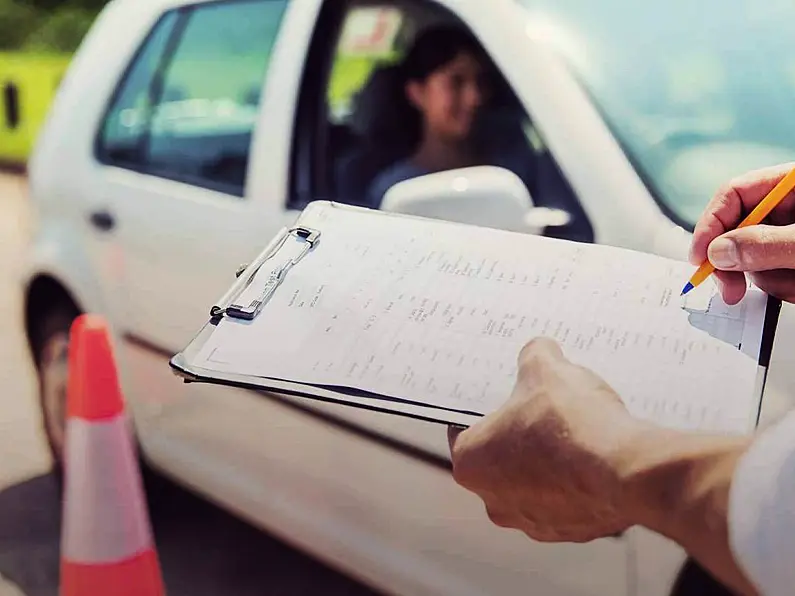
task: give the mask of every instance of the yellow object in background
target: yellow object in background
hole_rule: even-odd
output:
[[[61,79],[66,70],[71,59],[71,55],[50,54],[8,53],[0,52],[0,162],[24,165],[33,147],[36,137],[54,97]]]
[[[55,96],[60,81],[69,65],[72,56],[68,54],[33,54],[26,52],[0,52],[0,163],[24,165],[27,161],[50,105]],[[395,60],[392,54],[381,56],[339,56],[335,62],[328,92],[328,98],[333,107],[346,108],[351,98],[365,82],[375,64],[382,60]],[[12,121],[10,112],[14,110],[8,105],[9,85],[14,89],[11,93],[15,95],[18,121]]]

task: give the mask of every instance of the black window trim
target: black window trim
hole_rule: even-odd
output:
[[[156,19],[123,70],[107,102],[96,127],[93,145],[93,155],[97,162],[107,167],[116,167],[144,175],[186,184],[190,186],[209,190],[245,200],[246,184],[241,187],[223,182],[215,182],[206,178],[199,178],[188,175],[170,173],[142,163],[127,163],[109,159],[103,143],[103,130],[112,110],[122,92],[131,72],[146,49],[163,21],[171,15],[176,13],[176,18],[157,62],[157,66],[148,86],[150,106],[156,105],[163,91],[163,80],[192,13],[196,10],[207,6],[277,1],[289,2],[289,0],[211,0],[207,2],[197,2],[185,4],[165,11]],[[148,123],[143,133],[137,141],[136,153],[140,155],[148,144],[150,136],[150,128]]]
[[[138,63],[142,54],[146,51],[162,23],[173,14],[177,15],[169,33],[163,49],[157,61],[157,66],[147,89],[151,100],[153,83],[155,79],[161,78],[172,52],[181,35],[184,25],[179,26],[186,21],[186,14],[191,7],[187,5],[163,12],[152,25],[144,38],[140,43],[125,67],[117,81],[107,101],[97,125],[93,145],[93,153],[96,160],[103,165],[122,168],[142,173],[143,168],[135,164],[121,164],[109,158],[104,144],[103,133],[112,110],[123,91],[132,71]],[[139,138],[136,149],[140,152],[143,148]]]
[[[327,127],[321,125],[327,117],[328,111],[325,92],[330,78],[336,52],[335,44],[341,31],[341,26],[353,0],[344,1],[324,1],[314,25],[300,78],[298,98],[291,139],[287,194],[284,205],[288,209],[301,209],[311,201],[321,199],[334,199],[330,192],[328,167],[325,148],[328,135]]]
[[[326,149],[328,137],[328,112],[327,92],[337,51],[336,44],[339,40],[345,20],[351,8],[361,4],[355,0],[324,0],[314,27],[300,83],[298,105],[293,129],[288,188],[285,207],[289,209],[301,209],[314,200],[339,200],[333,190]],[[425,0],[445,10],[450,10],[431,0]],[[382,0],[388,4],[394,0]]]

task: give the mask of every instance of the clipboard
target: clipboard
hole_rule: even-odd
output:
[[[260,314],[285,278],[294,267],[300,267],[301,260],[312,251],[321,249],[323,238],[322,226],[306,226],[303,222],[307,210],[321,206],[372,213],[370,209],[327,201],[316,201],[308,206],[291,227],[282,228],[257,257],[234,273],[236,279],[224,295],[210,307],[207,321],[184,349],[168,361],[172,371],[186,383],[208,383],[337,404],[406,417],[439,424],[466,427],[475,423],[484,416],[480,413],[448,409],[434,405],[422,405],[415,402],[355,389],[300,383],[272,378],[237,374],[207,369],[192,364],[224,317],[250,321]],[[761,416],[764,390],[782,301],[768,295],[757,369],[755,400],[756,410],[753,414],[752,426],[758,426]],[[270,269],[263,285],[253,298],[240,299],[263,269]],[[427,221],[421,217],[377,211],[378,217],[394,217]],[[468,226],[445,221],[447,225]]]
[[[186,383],[208,383],[265,393],[277,394],[323,402],[356,407],[380,413],[397,415],[423,421],[466,428],[483,417],[479,414],[449,410],[355,390],[341,391],[336,388],[316,386],[274,379],[207,370],[189,363],[201,350],[223,318],[228,317],[243,320],[253,320],[260,313],[291,269],[322,242],[322,230],[301,224],[305,210],[291,227],[283,227],[266,247],[249,263],[238,268],[234,275],[235,280],[228,290],[210,307],[208,320],[185,348],[170,359],[169,365],[174,373]],[[264,267],[271,267],[266,283],[255,299],[243,302],[239,299]],[[339,209],[367,212],[373,211],[366,208],[329,201],[316,201],[306,209],[323,205]],[[297,243],[300,247],[296,254],[280,258],[281,250],[290,247],[290,243]],[[379,211],[378,215],[411,219],[425,219],[420,217]]]

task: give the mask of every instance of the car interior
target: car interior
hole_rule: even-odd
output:
[[[362,0],[349,3],[329,43],[335,49],[331,59],[326,59],[324,67],[308,70],[304,86],[309,91],[313,86],[306,80],[312,76],[322,79],[315,92],[323,95],[323,105],[314,108],[315,130],[310,136],[316,149],[303,152],[303,159],[310,158],[320,163],[310,174],[316,179],[303,200],[294,201],[291,207],[302,208],[309,199],[330,198],[346,204],[364,205],[366,192],[375,177],[388,166],[409,156],[414,149],[403,125],[405,102],[396,100],[404,93],[398,69],[402,57],[418,34],[426,28],[441,24],[465,27],[456,17],[437,4],[423,0],[395,0],[389,3]],[[512,156],[514,162],[523,166],[516,172],[527,186],[535,205],[563,209],[572,215],[572,223],[548,234],[586,242],[593,242],[593,231],[577,198],[533,127],[520,100],[495,64],[488,64],[490,92],[489,102],[482,111],[476,132],[481,147]],[[341,115],[330,104],[328,90],[344,24],[353,12],[362,8],[385,7],[396,9],[401,18],[390,58],[376,63]],[[306,123],[307,119],[299,107],[299,121]],[[300,130],[297,155],[301,155]],[[302,172],[299,167],[294,176]]]
[[[242,42],[248,45],[253,62],[237,61],[235,71],[216,86],[215,95],[205,96],[206,88],[193,89],[196,80],[217,81],[221,72],[230,70],[231,48],[219,43],[216,49],[218,61],[208,64],[190,55],[181,56],[175,53],[192,21],[194,10],[171,11],[161,18],[136,53],[109,103],[96,143],[96,155],[100,162],[119,166],[157,176],[172,179],[242,197],[244,193],[250,147],[261,87],[262,71],[262,40],[250,35]]]
[[[413,148],[403,123],[409,117],[400,111],[406,109],[405,102],[397,100],[404,94],[399,69],[400,60],[417,35],[425,29],[438,24],[451,24],[461,27],[466,27],[452,16],[428,3],[410,2],[396,2],[390,5],[397,8],[402,18],[394,49],[398,62],[388,61],[375,65],[368,79],[355,95],[348,118],[340,122],[328,121],[329,133],[328,154],[334,194],[341,201],[354,204],[363,204],[365,192],[376,175],[390,165],[408,156]],[[526,119],[521,105],[495,66],[490,65],[488,78],[493,92],[489,103],[482,112],[477,132],[481,146],[492,148],[500,147],[525,156],[528,164],[535,161],[532,148],[523,130]],[[366,5],[358,2],[352,6],[349,13]],[[531,180],[524,180],[530,186]]]

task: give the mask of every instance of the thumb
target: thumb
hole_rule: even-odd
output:
[[[708,247],[708,258],[717,269],[728,271],[763,271],[777,269],[795,269],[795,225],[783,226],[755,225],[730,231],[715,239]]]
[[[455,446],[459,436],[467,428],[454,425],[450,425],[448,428],[448,443],[451,453],[455,450]]]

